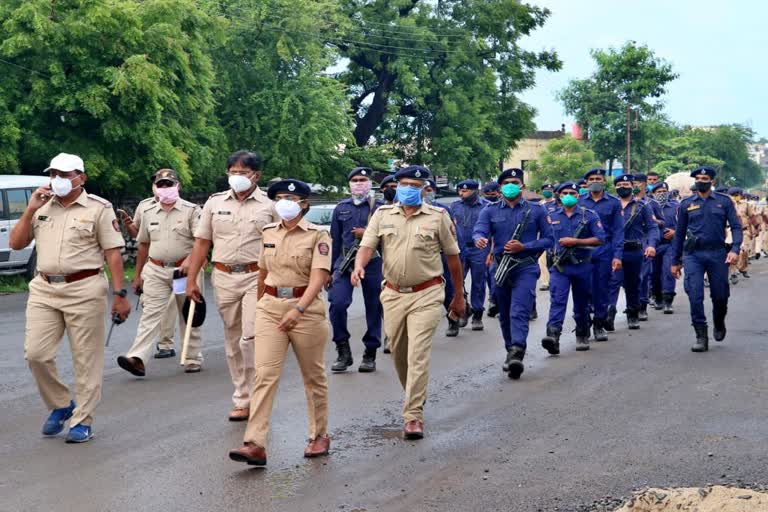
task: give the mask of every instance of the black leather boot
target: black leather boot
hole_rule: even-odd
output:
[[[627,308],[626,312],[628,325],[628,329],[633,330],[639,329],[640,327],[638,315],[638,310]]]
[[[483,310],[479,310],[472,313],[471,330],[474,331],[483,331],[484,327],[482,322]]]
[[[604,327],[605,321],[606,320],[598,319],[597,318],[593,320],[593,326],[594,340],[600,342],[609,340]]]
[[[525,353],[525,349],[515,345],[508,352],[505,364],[507,368],[508,377],[513,380],[518,380],[524,371],[524,366],[523,361]]]
[[[550,355],[558,355],[560,351],[559,341],[561,333],[561,327],[556,326],[548,325],[546,329],[546,336],[542,338],[541,344],[544,349],[547,350]]]
[[[704,352],[708,351],[708,328],[706,324],[702,325],[694,325],[694,330],[696,334],[696,339],[695,343],[690,349],[694,352]]]
[[[672,304],[673,304],[674,294],[665,293],[663,296],[663,310],[664,314],[673,314],[674,310]]]
[[[370,349],[366,348],[360,365],[358,371],[362,373],[368,373],[376,371],[376,349]]]
[[[615,326],[614,324],[617,311],[615,306],[612,305],[608,307],[607,317],[603,326],[606,331],[611,332],[615,332]]]
[[[664,306],[664,301],[663,296],[655,295],[653,301],[653,306],[655,310],[662,310]]]
[[[575,331],[576,335],[576,351],[584,351],[589,350],[589,327],[581,328],[577,326]]]
[[[648,321],[647,304],[641,304],[639,308],[637,313],[639,322],[640,321]]]
[[[454,337],[458,336],[459,332],[459,329],[460,325],[459,320],[452,320],[449,318],[448,320],[449,326],[446,332],[446,337]]]
[[[713,321],[714,325],[713,330],[713,336],[716,342],[723,341],[726,335],[725,319],[727,312],[727,302],[713,303]]]
[[[536,320],[538,317],[537,307],[535,301],[529,315],[529,321]]]
[[[489,302],[488,316],[492,318],[495,318],[498,314],[498,308],[496,304],[497,303],[490,301],[492,302]]]
[[[338,356],[336,360],[333,364],[331,370],[338,373],[346,371],[353,363],[349,341],[337,342],[337,352]]]

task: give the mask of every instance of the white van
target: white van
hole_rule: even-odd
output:
[[[36,268],[36,254],[34,241],[26,248],[19,251],[11,250],[9,246],[9,235],[11,230],[23,213],[27,205],[32,192],[41,186],[49,183],[49,177],[43,176],[0,175],[0,275],[25,274],[30,280],[34,275]]]

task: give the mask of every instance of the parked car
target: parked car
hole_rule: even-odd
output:
[[[309,211],[306,216],[306,220],[321,227],[326,231],[330,231],[331,221],[333,211],[337,204],[312,204]]]
[[[34,190],[43,185],[49,183],[49,177],[42,176],[0,175],[0,275],[25,274],[28,279],[33,278],[36,268],[36,254],[34,241],[27,247],[19,251],[11,250],[9,246],[9,238],[10,232],[22,215]]]

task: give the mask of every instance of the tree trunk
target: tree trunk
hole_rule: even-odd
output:
[[[356,113],[356,126],[354,132],[355,139],[358,146],[362,147],[366,146],[376,130],[382,123],[388,107],[388,99],[395,82],[396,77],[396,73],[391,73],[385,69],[382,72],[379,78],[379,82],[374,94],[374,97],[364,116],[361,117]]]

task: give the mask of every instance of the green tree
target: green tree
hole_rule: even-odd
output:
[[[0,67],[0,117],[2,121],[0,159],[6,170],[39,172],[53,155],[61,151],[77,153],[85,159],[87,171],[97,189],[110,196],[126,189],[146,190],[149,175],[164,165],[178,170],[188,187],[206,187],[215,156],[222,143],[222,134],[214,114],[213,67],[207,50],[220,34],[208,15],[192,0],[147,0],[143,2],[119,0],[6,0],[0,7]]]
[[[551,141],[542,151],[539,160],[527,163],[527,168],[533,177],[528,180],[526,187],[532,190],[537,190],[545,183],[560,183],[566,181],[580,179],[587,170],[603,165],[596,159],[594,152],[587,147],[582,141],[575,139],[570,136],[566,136]]]
[[[642,148],[642,139],[649,136],[648,129],[658,128],[662,103],[660,99],[666,91],[666,85],[677,77],[670,64],[659,58],[646,46],[628,42],[621,49],[592,50],[591,54],[598,68],[588,79],[573,80],[558,95],[568,114],[574,116],[585,131],[590,146],[601,160],[609,161],[612,169],[614,159],[624,159],[626,169],[626,140],[627,108],[631,110],[632,139],[638,139]]]

